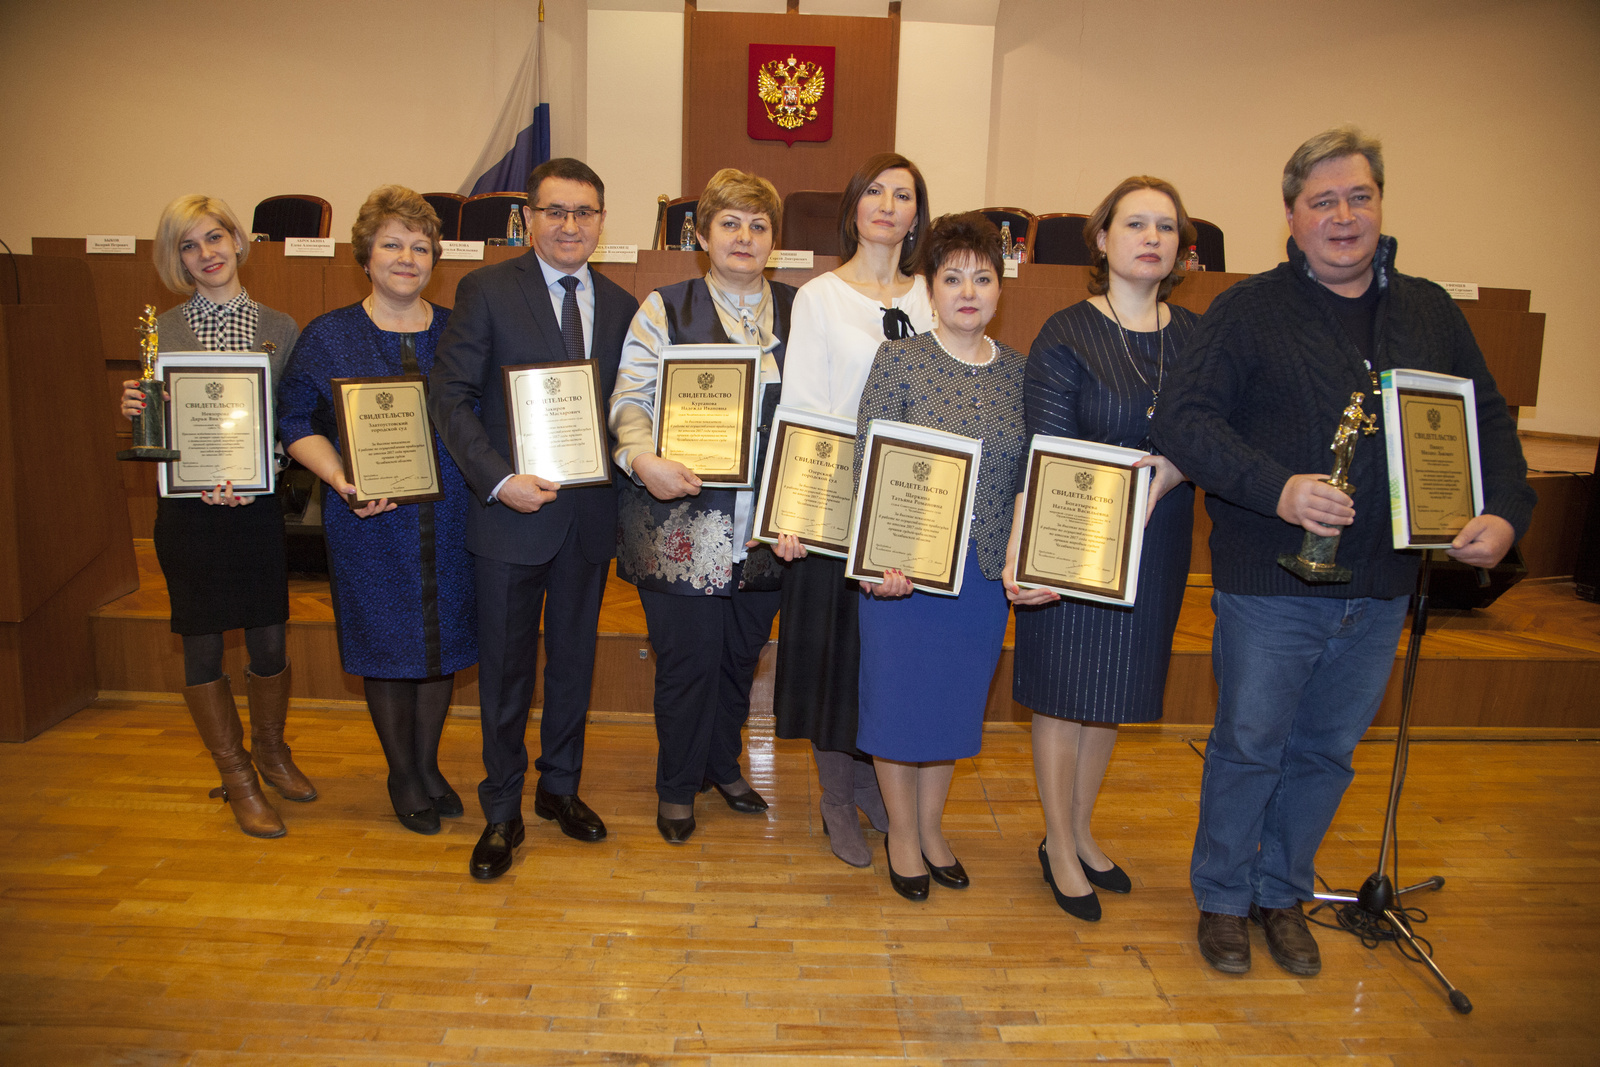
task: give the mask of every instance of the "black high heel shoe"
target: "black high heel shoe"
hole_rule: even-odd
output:
[[[923,852],[922,857],[933,880],[942,886],[953,889],[967,889],[970,885],[970,879],[959,860],[955,860],[951,865],[942,867],[934,865]]]
[[[673,844],[681,844],[686,842],[696,829],[696,825],[693,813],[683,818],[670,818],[662,814],[658,805],[657,824],[658,831],[666,842]]]
[[[1067,914],[1084,921],[1095,922],[1100,920],[1102,913],[1101,905],[1094,890],[1083,896],[1070,897],[1063,894],[1057,886],[1052,873],[1049,858],[1045,847],[1046,841],[1041,841],[1038,852],[1044,880],[1049,884],[1057,904]]]
[[[443,795],[430,798],[435,811],[439,816],[447,818],[456,818],[464,816],[464,806],[460,796],[452,789],[447,789]]]
[[[714,788],[722,797],[731,809],[737,812],[749,814],[768,810],[768,804],[753,788],[738,794],[731,793],[723,786],[709,779],[704,779],[700,790],[703,794]]]
[[[886,859],[891,886],[902,897],[913,902],[925,902],[929,895],[930,878],[928,874],[917,876],[901,876],[895,872],[892,862],[892,853],[889,852],[887,834],[886,837]]]
[[[1121,894],[1130,893],[1132,888],[1131,878],[1116,863],[1108,871],[1097,871],[1079,856],[1080,864],[1088,881],[1097,888]]]
[[[387,783],[392,809],[402,826],[414,833],[430,836],[439,833],[441,829],[440,818],[438,812],[431,802],[428,807],[412,812],[402,812],[396,802],[393,781]]]

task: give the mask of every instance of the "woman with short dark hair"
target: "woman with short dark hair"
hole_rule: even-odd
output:
[[[325,482],[323,516],[341,661],[346,672],[362,676],[368,710],[388,762],[387,792],[395,815],[406,829],[428,835],[440,832],[440,817],[460,817],[465,807],[438,767],[437,754],[453,691],[453,674],[477,662],[474,570],[464,542],[469,489],[436,433],[431,436],[445,499],[399,505],[384,498],[357,505],[355,488],[346,477],[332,379],[429,374],[450,311],[422,298],[440,250],[440,222],[431,205],[410,189],[390,184],[374,191],[362,206],[351,232],[355,258],[372,282],[371,292],[360,302],[325,314],[307,325],[279,393],[279,425],[290,454]]]
[[[984,333],[998,306],[1003,268],[999,230],[979,212],[938,218],[931,227],[919,260],[938,320],[933,330],[905,340],[886,341],[879,349],[860,400],[855,468],[859,479],[868,424],[875,419],[909,423],[979,439],[982,446],[962,588],[956,598],[913,591],[907,576],[891,568],[880,583],[861,581],[859,708],[858,748],[872,756],[889,819],[887,847],[891,885],[913,902],[927,899],[930,879],[950,888],[966,888],[970,879],[943,836],[941,820],[956,761],[979,753],[988,692],[1001,649],[1008,613],[1001,577],[1024,438],[1022,390],[1025,357]]]

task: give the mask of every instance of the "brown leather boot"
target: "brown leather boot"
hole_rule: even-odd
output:
[[[246,669],[253,757],[261,776],[287,800],[301,802],[313,801],[318,795],[317,789],[292,761],[290,748],[283,739],[289,697],[290,669],[288,665],[276,675],[268,677],[257,676]]]
[[[237,712],[228,677],[224,676],[212,682],[186,687],[182,691],[199,734],[210,752],[222,779],[222,785],[209,793],[213,797],[221,797],[228,803],[241,829],[251,836],[270,838],[284,836],[286,830],[280,818],[263,796],[248,753],[243,746],[243,728]]]

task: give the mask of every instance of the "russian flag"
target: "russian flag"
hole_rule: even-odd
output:
[[[545,66],[543,52],[543,22],[541,9],[541,19],[497,121],[483,150],[459,192],[467,196],[490,192],[523,192],[531,169],[550,158],[550,111],[545,91]]]

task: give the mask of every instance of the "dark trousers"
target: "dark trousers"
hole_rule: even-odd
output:
[[[578,791],[583,759],[585,728],[592,683],[598,620],[608,565],[587,561],[578,545],[575,526],[554,558],[542,565],[523,565],[475,556],[478,609],[480,710],[485,778],[479,787],[480,803],[489,824],[519,817],[528,761],[525,733],[536,680],[541,612],[544,620],[544,696],[541,723],[541,754],[535,764],[546,792],[567,796]]]
[[[661,802],[691,804],[705,778],[726,786],[740,779],[741,732],[749,712],[751,686],[760,651],[769,638],[782,593],[734,591],[731,596],[676,595],[641,589],[639,593],[656,657],[654,712],[658,740],[657,793]]]

